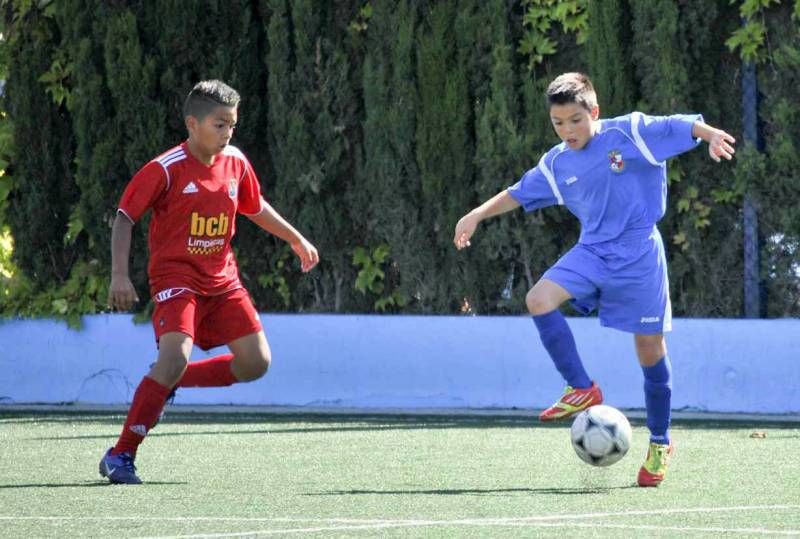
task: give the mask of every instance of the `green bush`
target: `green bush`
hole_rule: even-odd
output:
[[[190,11],[181,0],[119,2],[10,0],[2,4],[0,70],[4,83],[0,129],[0,312],[7,316],[58,316],[78,324],[80,315],[105,310],[110,230],[119,197],[130,176],[149,159],[186,138],[180,104],[193,83],[202,78],[223,78],[244,96],[235,141],[251,158],[268,200],[319,248],[322,261],[311,275],[303,275],[288,248],[241,219],[235,246],[243,278],[260,309],[298,312],[501,313],[522,311],[525,292],[577,237],[577,222],[561,207],[527,215],[518,211],[483,224],[470,250],[459,252],[452,247],[453,226],[463,213],[515,181],[556,141],[542,95],[548,81],[561,71],[586,70],[596,82],[603,116],[614,116],[637,108],[648,113],[699,112],[740,139],[736,161],[716,166],[700,149],[670,162],[669,211],[660,225],[668,247],[674,313],[679,316],[740,316],[743,303],[741,208],[745,195],[758,206],[761,229],[761,275],[767,316],[800,316],[797,263],[800,248],[799,107],[796,96],[800,78],[800,3],[744,0],[731,9],[729,0],[676,1],[432,0],[321,0],[202,1]],[[761,148],[744,149],[741,143],[741,57],[759,62]],[[135,227],[131,273],[141,298],[146,296],[146,219]]]

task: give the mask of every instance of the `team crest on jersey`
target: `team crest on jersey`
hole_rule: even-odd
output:
[[[236,178],[232,178],[228,180],[228,193],[230,198],[235,199],[237,198],[238,188],[238,184]]]
[[[622,156],[620,150],[612,150],[608,155],[609,158],[610,168],[612,171],[618,173],[623,171],[625,164]]]

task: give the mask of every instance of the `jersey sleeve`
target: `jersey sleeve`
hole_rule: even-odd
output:
[[[555,182],[551,173],[547,167],[545,161],[546,156],[543,156],[537,166],[525,172],[519,181],[507,188],[507,192],[528,212],[554,205],[562,203],[556,194]]]
[[[148,209],[152,207],[166,191],[168,184],[165,170],[157,161],[151,161],[141,168],[133,177],[126,187],[121,198],[118,209],[123,213],[134,223],[138,221]]]
[[[261,194],[259,181],[256,174],[249,161],[246,157],[242,156],[244,164],[244,172],[239,183],[238,196],[238,212],[247,215],[253,215],[261,212]]]
[[[648,159],[648,150],[655,162],[662,162],[669,158],[686,152],[694,148],[700,143],[701,139],[692,137],[692,129],[695,121],[703,121],[702,115],[696,114],[679,114],[667,116],[650,116],[640,113],[633,113],[631,117],[631,129],[637,145],[644,144],[643,152]]]

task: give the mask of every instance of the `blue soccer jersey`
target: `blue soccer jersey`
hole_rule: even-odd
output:
[[[694,121],[702,121],[701,115],[681,115],[654,117],[635,112],[625,116],[601,121],[596,133],[582,150],[573,150],[563,143],[553,148],[507,192],[528,211],[557,204],[566,206],[581,222],[580,241],[546,271],[542,277],[558,284],[570,294],[573,306],[585,315],[597,309],[602,325],[637,334],[658,334],[671,330],[671,307],[664,245],[655,225],[665,214],[667,189],[665,160],[695,147],[700,142],[691,136]]]
[[[553,205],[563,205],[579,219],[581,227],[579,243],[593,244],[621,238],[628,232],[650,230],[665,214],[667,193],[666,160],[694,148],[701,141],[692,137],[692,128],[695,121],[702,121],[702,115],[648,116],[638,112],[627,115],[599,121],[599,128],[583,149],[573,151],[564,143],[555,146],[542,157],[536,167],[527,171],[518,182],[507,189],[509,193],[527,212]]]

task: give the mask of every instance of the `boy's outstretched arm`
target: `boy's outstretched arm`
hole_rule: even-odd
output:
[[[732,145],[736,142],[734,137],[722,130],[711,126],[702,122],[698,121],[693,124],[692,131],[692,136],[696,138],[700,138],[708,143],[708,151],[711,158],[717,162],[721,161],[721,156],[730,161],[735,151]]]
[[[283,240],[290,244],[292,249],[301,261],[301,269],[304,273],[310,271],[319,261],[319,256],[316,248],[307,240],[290,224],[268,203],[262,198],[261,202],[262,210],[257,214],[246,216],[261,228]]]
[[[454,244],[460,250],[470,246],[470,239],[473,235],[477,226],[482,220],[505,213],[519,207],[520,203],[515,200],[505,189],[461,218],[458,222],[455,229]]]
[[[130,278],[128,265],[133,224],[128,217],[121,212],[117,212],[112,231],[111,247],[112,255],[112,273],[108,296],[108,306],[120,310],[128,311],[139,299]]]

